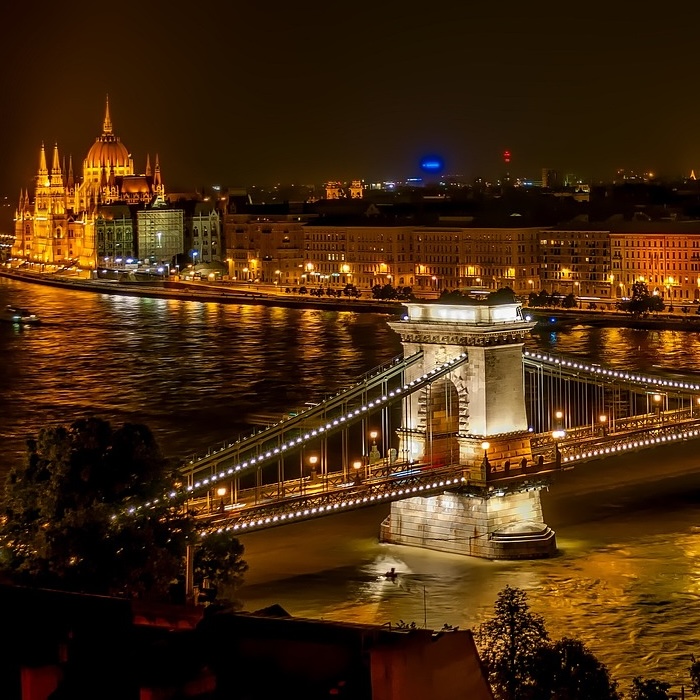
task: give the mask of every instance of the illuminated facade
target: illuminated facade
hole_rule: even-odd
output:
[[[100,211],[101,207],[120,203],[142,205],[165,194],[157,155],[153,173],[148,159],[145,174],[135,174],[133,160],[128,150],[114,133],[107,100],[102,132],[84,158],[82,179],[74,177],[72,156],[66,169],[59,156],[58,144],[54,146],[50,171],[47,165],[47,156],[43,143],[41,147],[33,202],[28,191],[22,191],[15,217],[15,241],[11,255],[35,262],[58,265],[74,264],[82,267],[95,268],[98,257],[118,253],[118,248],[131,249],[135,247],[134,241],[117,240],[114,220],[110,211]],[[120,235],[126,232],[127,224],[119,225]]]
[[[609,234],[612,253],[612,265],[611,284],[614,295],[620,297],[629,296],[633,284],[638,281],[646,284],[649,291],[663,297],[667,303],[686,303],[700,301],[700,221],[683,222],[642,222],[632,227],[624,227],[632,230],[614,230]]]
[[[614,278],[611,268],[610,232],[603,230],[566,230],[559,229],[542,231],[540,242],[542,289],[552,292],[556,291],[564,295],[572,293],[577,296],[593,296],[603,298],[614,296],[611,291],[611,282]]]
[[[659,295],[668,303],[675,302],[680,304],[700,301],[700,221],[613,221],[607,226],[571,229],[543,230],[540,239],[542,283],[542,289],[584,296],[617,299],[629,296],[634,282],[644,282],[651,293]]]

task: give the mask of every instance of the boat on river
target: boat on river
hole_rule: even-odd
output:
[[[29,310],[7,305],[0,312],[0,321],[21,325],[33,325],[41,323],[39,317],[34,313],[29,311]]]

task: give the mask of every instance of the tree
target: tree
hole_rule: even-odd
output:
[[[572,308],[576,308],[577,304],[576,296],[572,293],[570,293],[562,300],[561,304],[562,308],[568,309]]]
[[[691,690],[694,695],[700,695],[700,661],[696,660],[695,656],[691,654],[691,663],[689,667],[689,673],[691,681]]]
[[[547,291],[543,289],[535,296],[534,301],[531,302],[531,305],[539,307],[549,307],[552,303],[551,296]]]
[[[479,626],[476,637],[482,659],[491,684],[497,696],[506,700],[516,700],[527,697],[533,682],[534,665],[543,647],[547,646],[549,639],[542,617],[530,611],[525,591],[507,586],[499,594],[494,607],[494,616]]]
[[[620,309],[636,316],[644,315],[652,311],[656,312],[663,311],[664,307],[663,299],[657,294],[651,294],[648,289],[646,283],[637,281],[632,286],[630,299],[619,304]]]
[[[552,644],[541,648],[534,665],[533,678],[533,693],[530,697],[545,700],[618,700],[622,697],[617,690],[617,682],[611,679],[607,667],[599,661],[581,641],[564,637]]]
[[[634,677],[630,697],[631,700],[669,700],[668,690],[671,686],[667,683],[654,679],[643,679],[640,677]]]
[[[390,284],[381,285],[377,284],[372,287],[373,298],[378,299],[386,300],[397,299],[397,292],[395,288]]]
[[[46,428],[28,442],[25,465],[10,471],[5,488],[4,517],[0,523],[0,567],[16,582],[98,594],[125,595],[163,599],[167,597],[172,580],[183,576],[186,546],[198,540],[193,516],[179,507],[162,505],[140,511],[137,517],[128,515],[129,506],[146,503],[171,488],[177,477],[174,466],[163,457],[151,432],[146,426],[127,424],[114,431],[108,422],[95,418],[77,420],[68,427]],[[212,561],[221,561],[214,550],[209,559],[203,557],[199,572],[213,580],[221,573]],[[240,560],[242,550],[236,540],[230,540],[230,561],[236,573],[246,567]]]
[[[504,287],[490,293],[487,298],[489,304],[512,303],[516,303],[516,296],[511,287]]]

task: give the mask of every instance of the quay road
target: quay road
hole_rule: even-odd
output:
[[[267,306],[342,311],[385,313],[397,316],[406,310],[400,302],[346,297],[316,297],[308,295],[288,294],[272,286],[260,288],[256,285],[244,285],[222,282],[193,282],[162,280],[126,282],[103,279],[92,279],[61,273],[36,272],[0,266],[0,276],[21,281],[102,294],[171,299],[229,304],[251,304]]]

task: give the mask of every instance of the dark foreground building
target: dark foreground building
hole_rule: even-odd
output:
[[[173,700],[192,697],[202,700],[267,700],[273,698],[350,698],[360,700],[453,700],[493,700],[470,631],[453,630],[437,632],[420,629],[404,629],[293,618],[278,606],[254,613],[235,613],[199,608],[147,605],[134,601],[0,586],[5,653],[0,656],[0,697],[9,700],[79,700],[98,697],[104,700]]]

